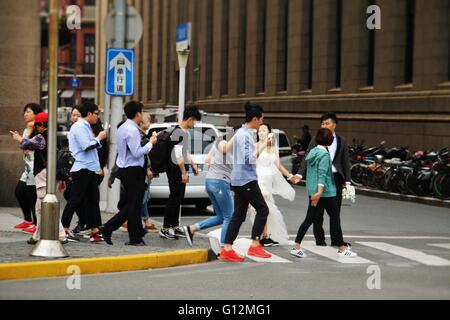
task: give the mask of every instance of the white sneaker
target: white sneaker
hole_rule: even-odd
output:
[[[303,251],[302,249],[296,250],[298,249],[293,248],[290,252],[290,254],[296,257],[301,258],[305,258],[306,256],[306,255]]]
[[[341,257],[348,258],[357,257],[357,253],[353,252],[349,249],[348,248],[346,249],[342,252],[338,252],[338,256]]]

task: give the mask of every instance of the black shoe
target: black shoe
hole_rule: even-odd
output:
[[[177,238],[182,237],[182,238],[186,238],[185,232],[184,231],[182,227],[178,227],[174,228],[175,237]]]
[[[189,226],[183,226],[183,230],[187,241],[190,246],[193,246],[193,239],[194,235],[191,231]]]
[[[138,241],[130,241],[125,243],[125,246],[146,246],[146,243],[142,240]]]
[[[344,245],[348,247],[348,249],[351,249],[351,243],[347,242],[344,242]],[[339,245],[334,243],[332,243],[331,246],[335,247],[339,247]]]
[[[265,238],[260,240],[260,244],[265,247],[272,247],[279,246],[279,242],[277,242],[273,240],[270,238]]]
[[[99,228],[99,232],[102,236],[103,240],[104,238],[105,243],[109,245],[113,245],[113,243],[111,239],[111,235],[113,234],[106,232],[105,231],[105,230],[103,226],[102,226],[100,227]]]
[[[316,241],[316,246],[327,246],[327,243],[324,241]]]
[[[37,240],[35,240],[35,239],[31,237],[28,241],[27,239],[27,244],[34,245],[39,241]]]
[[[159,234],[160,237],[166,239],[174,240],[178,240],[178,237],[174,234],[172,229],[160,229]],[[171,231],[173,232],[170,232]]]

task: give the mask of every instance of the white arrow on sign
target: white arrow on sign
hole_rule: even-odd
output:
[[[119,53],[115,58],[111,60],[110,64],[109,69],[110,70],[114,68],[115,69],[114,74],[114,88],[117,93],[126,93],[126,69],[128,69],[131,73],[132,69],[131,63],[123,53]]]
[[[110,65],[109,70],[114,69],[112,68],[117,67],[118,63],[118,62],[123,61],[126,68],[130,71],[131,71],[131,63],[123,53],[121,51],[115,58],[110,61]]]

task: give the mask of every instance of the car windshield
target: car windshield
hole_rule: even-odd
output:
[[[278,139],[279,137],[279,147],[281,148],[286,147],[290,147],[290,144],[289,143],[286,135],[282,133],[280,133]]]

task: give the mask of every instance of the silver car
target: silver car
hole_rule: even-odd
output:
[[[190,129],[190,151],[195,164],[197,164],[200,172],[198,176],[190,175],[189,182],[186,187],[185,198],[182,204],[194,204],[199,209],[205,209],[211,204],[205,188],[205,179],[208,167],[205,164],[205,159],[211,148],[211,144],[216,140],[220,133],[214,125],[200,122],[198,122],[194,129]],[[150,188],[150,205],[166,204],[170,192],[166,173],[161,173],[158,178],[153,179]],[[168,128],[174,127],[178,125],[177,123],[159,123],[151,125],[150,132],[160,132]]]

